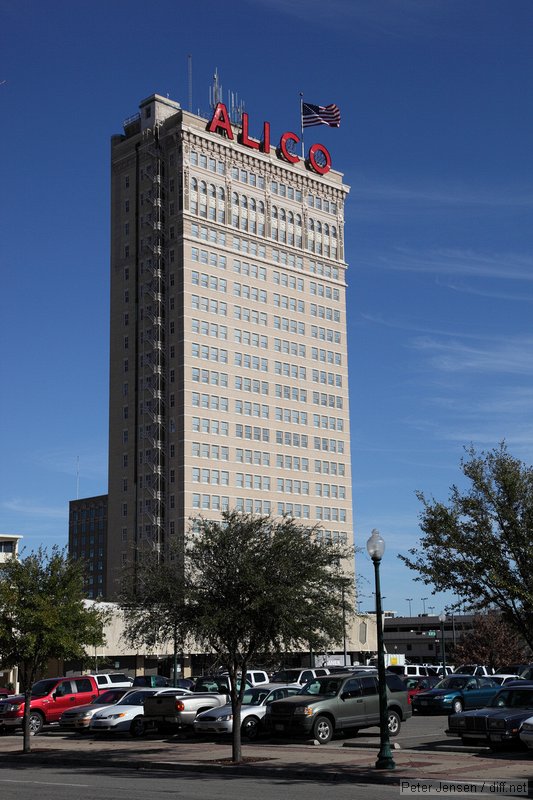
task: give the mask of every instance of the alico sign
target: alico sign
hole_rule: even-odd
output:
[[[249,138],[249,115],[243,111],[242,118],[242,131],[238,136],[239,143],[252,149],[268,154],[271,148],[270,137],[270,123],[266,121],[263,124],[263,137],[261,142]],[[326,147],[316,142],[309,149],[305,162],[308,167],[320,175],[326,174],[331,168],[331,157]],[[219,102],[215,108],[213,115],[207,127],[208,132],[225,134],[229,140],[233,140],[234,136],[228,112],[224,103]],[[301,158],[289,149],[289,142],[293,142],[296,146],[300,141],[300,137],[293,132],[287,131],[282,134],[276,151],[279,157],[290,163],[297,163]]]

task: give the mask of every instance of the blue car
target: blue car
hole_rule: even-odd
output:
[[[469,674],[454,674],[442,680],[433,688],[415,695],[412,700],[412,709],[414,714],[453,713],[459,713],[466,709],[476,709],[486,706],[502,687],[496,681],[488,677],[473,676]]]

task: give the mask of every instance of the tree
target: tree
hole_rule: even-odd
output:
[[[448,505],[416,493],[424,508],[420,516],[420,525],[423,535],[418,546],[409,550],[410,556],[399,556],[410,569],[420,573],[417,579],[433,587],[433,592],[452,591],[475,611],[493,607],[499,609],[513,629],[533,648],[533,574],[531,567],[533,556],[533,468],[508,454],[505,443],[501,443],[496,449],[477,455],[473,448],[466,449],[467,457],[461,461],[462,472],[471,485],[464,493],[456,486],[451,487]]]
[[[216,652],[229,673],[233,722],[232,761],[241,762],[240,714],[245,685],[243,679],[238,688],[238,676],[244,677],[248,668],[258,656],[309,646],[316,650],[328,642],[343,641],[343,602],[346,610],[350,605],[350,588],[354,583],[342,575],[341,564],[352,555],[347,549],[328,543],[319,543],[316,538],[317,527],[308,528],[287,517],[280,520],[225,511],[220,521],[200,518],[195,521],[197,531],[186,553],[186,565],[189,627],[197,640]]]
[[[526,654],[523,640],[507,625],[504,617],[499,612],[493,611],[474,615],[472,629],[461,637],[454,650],[454,658],[457,664],[473,663],[486,665],[495,670],[507,664],[523,662]]]
[[[162,555],[157,548],[137,550],[137,561],[131,570],[125,573],[122,583],[119,603],[124,613],[124,638],[132,646],[145,645],[153,647],[171,642],[173,646],[173,664],[174,680],[177,676],[177,664],[178,646],[182,647],[187,635],[188,627],[185,604],[183,569],[183,551],[178,549],[180,545],[172,543]]]
[[[32,686],[37,676],[43,673],[50,658],[64,659],[80,658],[85,655],[84,645],[104,642],[102,617],[96,608],[88,608],[84,605],[83,584],[83,564],[69,559],[61,549],[56,546],[49,552],[42,547],[20,560],[14,557],[0,564],[0,663],[5,667],[18,666],[21,686],[25,696],[23,730],[23,752],[30,752],[29,714]]]

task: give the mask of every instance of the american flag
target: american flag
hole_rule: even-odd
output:
[[[302,105],[302,123],[304,128],[324,124],[333,127],[340,127],[340,110],[334,103],[326,106],[318,106],[303,102]]]

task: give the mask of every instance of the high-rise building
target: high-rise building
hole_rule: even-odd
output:
[[[108,589],[106,584],[107,566],[107,514],[108,494],[92,497],[73,500],[69,502],[69,554],[72,558],[83,560],[85,565],[84,576],[84,591],[88,598],[104,598]]]
[[[154,94],[140,103],[140,113],[124,122],[124,133],[112,137],[110,414],[107,596],[112,598],[121,572],[145,542],[164,548],[171,539],[181,544],[195,515],[218,516],[224,508],[277,516],[288,514],[306,524],[321,524],[323,538],[353,542],[345,293],[344,204],[348,190],[324,146],[312,144],[305,159],[296,154],[300,137],[284,132],[275,147],[269,123],[261,123],[262,141],[252,138],[249,116],[231,122],[225,105],[217,103],[209,120],[191,114],[169,99]]]

